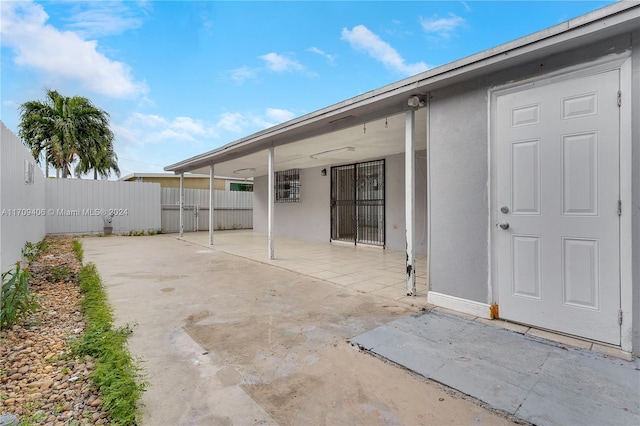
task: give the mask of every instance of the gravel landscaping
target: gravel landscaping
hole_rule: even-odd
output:
[[[39,309],[27,318],[0,332],[0,414],[5,422],[13,415],[23,424],[65,425],[110,424],[109,413],[102,410],[102,402],[97,390],[89,377],[95,366],[95,360],[88,355],[83,358],[72,358],[69,354],[69,341],[82,336],[86,326],[80,306],[82,297],[77,278],[81,265],[73,250],[73,238],[65,237],[47,237],[41,251],[29,266],[30,274],[30,288],[38,297]]]

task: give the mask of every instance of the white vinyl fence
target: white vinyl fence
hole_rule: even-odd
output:
[[[13,134],[0,120],[0,271],[4,272],[10,269],[11,265],[22,258],[21,251],[27,241],[36,243],[44,238],[46,231],[45,208],[45,179],[44,174],[36,164],[34,159],[18,137]]]
[[[159,231],[161,227],[160,204],[160,184],[156,183],[127,182],[115,181],[69,179],[50,179],[46,181],[47,233],[54,234],[90,234],[103,233],[110,219],[113,234],[127,234],[131,232],[150,232]]]
[[[107,181],[72,179],[47,179],[21,140],[0,121],[0,271],[4,272],[22,257],[21,251],[27,241],[37,243],[47,234],[97,234],[105,232],[109,217],[113,234],[123,234],[156,231],[179,232],[179,188],[162,189],[158,183]],[[253,192],[215,191],[215,229],[251,229],[253,224],[252,202]],[[208,230],[209,202],[209,190],[185,189],[184,231]]]
[[[253,229],[253,192],[214,190],[214,230],[247,229]],[[197,189],[184,189],[183,221],[185,232],[198,231],[204,231],[209,229],[209,190]],[[162,232],[166,233],[179,232],[179,188],[162,188]]]

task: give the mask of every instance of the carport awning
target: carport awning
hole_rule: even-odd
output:
[[[405,119],[404,114],[396,114],[345,129],[331,132],[285,144],[275,144],[275,171],[299,168],[323,167],[339,163],[359,162],[372,159],[377,159],[404,152]],[[255,144],[247,155],[238,156],[238,151],[216,157],[215,168],[217,174],[242,178],[266,175],[268,171],[266,148],[257,149],[264,144]],[[418,110],[416,126],[420,130],[417,145],[423,149],[426,145],[426,110]],[[192,165],[189,171],[196,173],[208,173],[209,161],[202,165]]]

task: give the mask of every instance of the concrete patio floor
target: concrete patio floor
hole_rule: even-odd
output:
[[[357,291],[374,295],[420,307],[426,307],[426,259],[423,254],[416,257],[416,296],[406,296],[405,252],[384,250],[380,247],[363,245],[355,246],[351,244],[307,241],[279,237],[275,237],[275,260],[268,260],[268,241],[266,235],[247,230],[214,232],[214,249],[285,269],[314,278],[321,279]],[[208,232],[183,233],[182,239],[209,247]]]
[[[570,347],[588,350],[614,357],[630,360],[630,354],[615,347],[591,341],[501,320],[490,320],[434,306],[427,303],[426,278],[426,259],[424,255],[416,255],[416,284],[417,294],[413,296],[406,296],[405,252],[384,250],[380,248],[363,245],[355,246],[350,244],[306,241],[282,237],[275,237],[275,260],[268,260],[268,241],[266,235],[247,230],[235,230],[214,232],[214,246],[209,246],[208,231],[184,233],[181,239],[206,247],[281,268],[314,278],[319,279],[362,293],[366,293],[422,309],[427,308],[452,313],[480,323],[507,329],[532,338],[548,340]]]
[[[417,259],[418,296],[406,297],[403,253],[370,248],[276,238],[275,245],[276,260],[267,260],[267,236],[249,231],[215,232],[214,247],[209,246],[207,232],[137,238],[125,237],[85,239],[85,259],[95,262],[102,274],[119,321],[139,324],[130,342],[133,353],[143,358],[153,384],[146,396],[145,424],[500,424],[518,419],[538,424],[586,424],[590,418],[602,424],[635,424],[640,418],[640,360],[622,361],[628,354],[608,346],[502,321],[490,321],[426,305],[425,259]],[[351,349],[351,345],[382,358],[376,359]],[[449,387],[444,389],[426,377]],[[401,369],[380,359],[407,368]]]
[[[118,325],[130,324],[134,327],[129,342],[130,353],[142,360],[150,385],[143,397],[142,425],[240,425],[263,424],[296,425],[408,425],[433,424],[505,425],[512,423],[511,417],[483,406],[473,399],[354,348],[348,339],[418,311],[419,307],[378,295],[363,293],[347,285],[330,282],[226,253],[168,235],[142,237],[93,237],[83,239],[85,262],[95,263],[102,277]],[[346,260],[347,248],[327,254],[325,260]],[[350,276],[366,265],[343,270],[339,276]],[[398,284],[394,271],[388,271],[392,284]],[[300,246],[298,256],[309,256]],[[381,283],[380,293],[390,286]],[[377,251],[375,256],[386,258],[383,252]],[[280,256],[286,258],[280,242]]]

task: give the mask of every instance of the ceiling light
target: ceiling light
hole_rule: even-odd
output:
[[[239,174],[246,171],[250,172],[254,172],[257,170],[254,168],[242,168],[244,169],[240,169],[233,171],[233,174]]]
[[[330,150],[324,151],[310,155],[310,158],[315,159],[317,159],[321,157],[327,157],[333,154],[335,154],[343,152],[351,152],[356,151],[354,147],[347,146],[349,147],[344,147]]]

